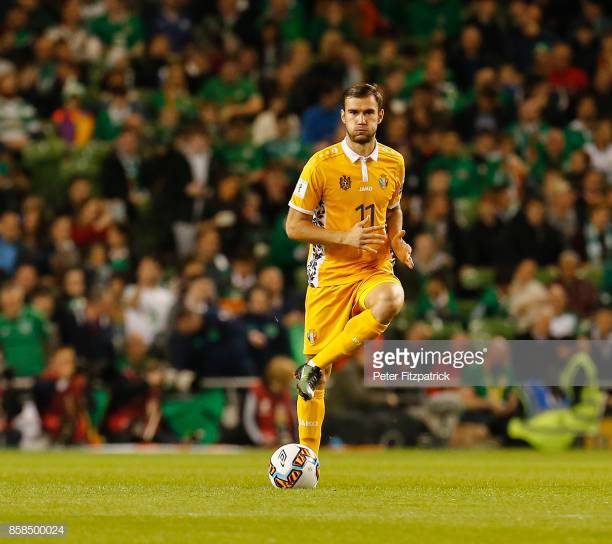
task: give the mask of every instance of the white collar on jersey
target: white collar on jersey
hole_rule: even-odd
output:
[[[371,159],[374,161],[378,161],[379,146],[377,140],[373,150],[367,157],[363,157],[352,150],[349,146],[347,142],[347,137],[340,143],[344,152],[352,163],[354,163],[362,158],[366,159]]]

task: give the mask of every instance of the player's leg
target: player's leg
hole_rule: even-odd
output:
[[[323,370],[323,375],[317,387],[311,400],[306,400],[299,394],[297,401],[297,415],[298,421],[299,443],[310,448],[318,454],[322,433],[322,426],[325,414],[325,384],[331,372],[331,366]]]
[[[353,353],[366,340],[374,339],[385,331],[393,318],[401,310],[404,300],[404,294],[399,280],[389,273],[371,277],[360,286],[357,299],[363,311],[348,321],[341,333],[309,361],[308,365],[317,367],[322,370],[329,366],[339,357]],[[311,374],[302,373],[303,381],[311,385],[317,374],[316,368]]]
[[[312,358],[341,332],[345,324],[349,320],[352,308],[356,302],[356,290],[354,285],[339,286],[318,288],[308,288],[305,303],[305,320],[304,351],[307,360]],[[325,371],[315,370],[321,373],[311,390],[305,393],[301,391],[297,401],[298,428],[300,443],[318,452],[320,444],[322,428],[325,412],[325,383],[331,371],[331,365]],[[303,370],[311,371],[313,367],[304,365],[296,371],[296,377],[300,380]]]

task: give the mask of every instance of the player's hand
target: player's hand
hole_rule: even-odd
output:
[[[379,246],[385,243],[387,237],[380,231],[384,231],[384,225],[365,227],[366,223],[370,222],[370,216],[366,216],[363,220],[355,224],[350,231],[347,232],[344,240],[344,244],[373,254],[377,254],[377,249],[369,246]]]
[[[412,250],[411,246],[402,239],[405,234],[405,230],[401,230],[395,235],[391,241],[391,247],[397,258],[402,262],[410,269],[414,269],[414,264],[413,260],[411,256]]]

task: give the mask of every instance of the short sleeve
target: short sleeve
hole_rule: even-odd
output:
[[[399,206],[402,196],[405,174],[405,170],[404,159],[400,156],[398,163],[398,174],[396,180],[396,186],[392,196],[389,204],[388,209],[393,209]]]
[[[322,198],[322,183],[318,169],[311,159],[305,166],[299,178],[289,203],[290,207],[300,212],[307,214],[313,214],[315,209],[317,208]]]

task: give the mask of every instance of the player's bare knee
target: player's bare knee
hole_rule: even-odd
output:
[[[374,316],[383,323],[391,321],[402,309],[404,302],[404,295],[402,287],[399,285],[394,285],[385,291],[375,303],[372,309]]]

